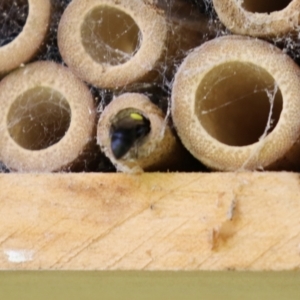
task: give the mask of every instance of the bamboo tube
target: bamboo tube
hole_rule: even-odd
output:
[[[27,0],[29,8],[26,22],[22,30],[19,35],[9,43],[1,47],[0,48],[0,75],[3,75],[16,68],[28,61],[38,52],[41,45],[45,38],[50,20],[51,6],[50,0]],[[0,5],[13,5],[13,1],[3,1],[8,3]],[[18,0],[18,2],[24,2],[25,0]],[[4,21],[3,15],[1,16],[3,23]],[[9,18],[9,9],[7,14]],[[1,19],[0,24],[1,26]]]
[[[6,76],[0,83],[0,108],[3,116],[0,122],[0,159],[10,170],[22,172],[43,172],[56,171],[69,168],[79,162],[86,149],[92,142],[95,131],[95,110],[92,97],[87,87],[65,67],[51,62],[36,62],[19,69]]]
[[[176,168],[180,164],[179,157],[183,162],[185,158],[182,154],[184,153],[183,149],[169,126],[165,117],[160,109],[149,100],[145,95],[136,93],[126,93],[114,99],[104,110],[99,119],[97,130],[97,143],[100,145],[101,149],[116,167],[118,171],[133,173],[138,173],[144,170],[150,171],[159,170],[164,170]],[[150,122],[150,132],[136,142],[124,156],[120,158],[116,158],[112,150],[112,132],[117,123],[122,119],[129,116],[132,113],[137,113],[141,115]],[[126,142],[126,136],[123,140]]]
[[[300,73],[298,66],[286,55],[277,48],[266,42],[246,37],[236,36],[218,38],[204,44],[189,54],[180,67],[175,77],[172,93],[172,113],[174,124],[183,143],[192,154],[209,167],[214,169],[231,171],[241,169],[278,168],[292,168],[299,167],[300,158],[299,147],[297,142],[300,132]]]
[[[213,0],[214,7],[220,19],[228,29],[237,34],[247,35],[257,37],[272,37],[283,36],[290,32],[296,32],[299,25],[299,20],[300,0],[279,0],[281,1],[267,0],[263,1],[247,0],[242,1],[238,0]]]
[[[101,88],[116,88],[125,86],[137,81],[149,80],[158,75],[159,63],[164,55],[167,36],[167,29],[166,22],[162,14],[152,7],[139,0],[73,0],[68,6],[61,19],[58,32],[58,46],[64,60],[74,73],[87,82]]]

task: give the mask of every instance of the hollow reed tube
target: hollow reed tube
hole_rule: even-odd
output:
[[[58,32],[58,44],[61,55],[68,66],[81,78],[87,82],[101,88],[117,88],[126,86],[137,81],[151,80],[159,75],[159,67],[165,52],[167,36],[167,25],[164,16],[155,8],[139,0],[73,0],[66,9],[60,21]]]
[[[274,37],[283,36],[289,33],[295,33],[299,25],[299,20],[300,0],[281,0],[277,1],[271,0],[260,1],[252,0],[246,0],[242,1],[238,0],[213,0],[214,7],[220,19],[226,27],[234,33],[256,37],[264,37],[269,38]]]
[[[10,71],[18,67],[22,64],[29,61],[39,50],[42,43],[45,39],[50,21],[51,9],[51,5],[50,0],[18,0],[17,3],[25,6],[28,1],[28,15],[24,26],[19,34],[10,42],[0,47],[0,76],[4,75]],[[11,18],[10,13],[14,5],[13,1],[2,1],[0,6],[8,12],[3,12],[7,17],[1,15],[0,26],[5,30],[5,26],[1,24],[6,21],[6,18]],[[12,30],[12,27],[7,29]],[[15,23],[18,23],[17,19]]]
[[[66,170],[80,163],[89,147],[93,143],[95,132],[95,109],[92,96],[86,85],[82,82],[66,68],[56,63],[43,61],[30,64],[7,75],[0,83],[0,107],[2,114],[0,122],[0,159],[11,171],[28,172],[45,172]]]
[[[117,97],[105,108],[100,117],[97,128],[97,141],[101,149],[116,167],[118,171],[130,173],[138,173],[144,171],[151,171],[175,169],[183,162],[185,158],[183,154],[184,150],[168,124],[167,120],[162,111],[154,104],[150,101],[148,97],[142,94],[134,93],[126,93]],[[115,128],[129,126],[123,121],[130,118],[131,114],[140,115],[146,120],[146,124],[149,128],[141,138],[134,140],[129,150],[120,158],[116,157],[112,149],[112,137]],[[117,142],[123,143],[120,146],[126,145],[130,140],[130,132],[124,130],[118,138]],[[129,120],[134,126],[135,120]]]
[[[173,120],[179,136],[186,147],[193,155],[209,167],[213,169],[231,171],[242,169],[254,170],[264,168],[275,169],[279,167],[290,169],[299,168],[300,156],[298,142],[300,131],[300,72],[298,66],[286,55],[282,51],[266,42],[260,40],[239,36],[230,36],[220,38],[207,42],[189,54],[179,68],[175,78],[172,93],[172,112]]]

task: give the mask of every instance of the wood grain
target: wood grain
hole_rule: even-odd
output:
[[[110,174],[0,174],[0,265],[2,270],[206,270],[297,270],[300,265],[300,187],[299,174],[283,173],[193,173],[146,173],[139,175]]]

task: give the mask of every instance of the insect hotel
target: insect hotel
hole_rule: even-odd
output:
[[[265,1],[241,0],[15,0],[0,2],[0,152],[0,299],[52,299],[63,295],[65,299],[199,299],[300,299],[300,179],[300,71],[299,22],[300,0]]]

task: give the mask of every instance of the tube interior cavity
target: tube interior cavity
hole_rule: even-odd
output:
[[[118,9],[110,6],[103,5],[93,9],[88,13],[81,27],[81,34],[83,46],[92,58],[95,61],[99,63],[106,63],[112,65],[117,65],[122,64],[129,60],[138,50],[140,45],[141,33],[138,26],[135,22],[129,15]]]
[[[0,47],[4,46],[12,41],[19,35],[23,28],[26,22],[28,15],[28,9],[29,5],[27,0],[16,0],[12,1],[0,1]]]
[[[69,104],[62,94],[55,90],[45,87],[38,87],[27,91],[18,97],[11,106],[7,118],[7,125],[9,133],[15,142],[22,147],[29,150],[39,150],[47,148],[61,140],[70,126],[71,116],[71,110]]]
[[[255,13],[271,13],[277,11],[283,10],[284,9],[293,1],[291,0],[276,0],[278,1],[270,0],[265,0],[261,1],[253,0],[244,0],[242,6],[244,9],[250,12]]]
[[[266,133],[270,133],[275,127],[279,120],[282,109],[282,95],[278,86],[276,86],[274,79],[266,70],[251,63],[230,62],[218,66],[209,71],[205,76],[201,82],[196,93],[196,106],[195,108],[197,116],[202,125],[209,134],[220,142],[232,146],[244,146],[252,144],[258,141],[261,136]]]

